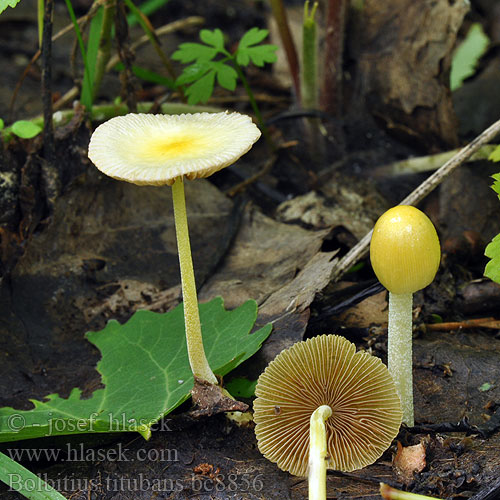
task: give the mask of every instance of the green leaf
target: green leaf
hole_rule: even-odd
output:
[[[4,123],[3,119],[0,118],[0,130],[3,130],[4,128]]]
[[[493,238],[493,239],[487,246],[485,250],[485,255],[491,259],[486,265],[484,275],[489,278],[493,281],[500,284],[500,234],[499,234]]]
[[[66,500],[66,498],[46,482],[36,475],[0,451],[0,480],[6,484],[9,488],[18,492],[30,500]]]
[[[266,44],[264,45],[246,48],[243,52],[238,50],[237,57],[237,61],[239,65],[244,66],[248,65],[250,61],[257,66],[262,67],[266,63],[271,63],[276,62],[277,58],[276,51],[277,47],[273,45]]]
[[[255,45],[263,41],[267,37],[269,32],[265,29],[261,29],[257,27],[253,27],[244,34],[239,43],[239,49],[244,49],[250,46]]]
[[[232,67],[222,62],[214,62],[213,65],[217,75],[217,80],[220,86],[231,91],[235,90],[238,77],[236,70]]]
[[[101,30],[104,14],[104,7],[100,7],[91,21],[86,52],[86,63],[82,85],[81,102],[87,109],[92,109],[94,88],[96,73],[96,67],[98,54],[101,38]]]
[[[255,394],[255,389],[257,384],[257,380],[248,380],[247,378],[239,377],[233,379],[226,384],[225,387],[231,395],[237,398],[252,398]]]
[[[170,89],[175,89],[176,85],[173,80],[151,70],[134,65],[133,64],[132,69],[133,73],[139,78],[145,81],[164,86]],[[119,72],[124,70],[124,64],[120,62],[113,68]]]
[[[13,441],[52,435],[79,434],[89,432],[112,432],[137,431],[148,438],[155,423],[189,398],[194,380],[188,363],[182,304],[170,312],[163,314],[142,310],[138,311],[123,325],[112,319],[102,331],[87,333],[87,339],[100,350],[102,357],[96,368],[101,374],[104,388],[96,390],[89,399],[81,399],[81,390],[75,387],[66,400],[55,394],[48,395],[44,401],[32,401],[35,409],[27,411],[21,411],[8,407],[0,408],[0,442]],[[249,301],[233,311],[224,310],[222,298],[217,298],[208,303],[200,304],[200,316],[206,354],[210,365],[216,374],[225,375],[256,352],[272,330],[270,324],[249,335],[257,315],[256,301]]]
[[[450,88],[453,91],[461,87],[464,80],[475,73],[477,64],[482,55],[486,52],[489,44],[489,39],[483,30],[481,24],[474,22],[471,26],[464,41],[458,47],[453,56],[450,75]]]
[[[212,30],[204,29],[200,31],[200,39],[206,44],[211,46],[215,48],[219,51],[224,51],[224,37],[222,31],[219,29]]]
[[[165,6],[170,0],[147,0],[138,6],[138,10],[147,16],[154,13],[158,10]],[[130,27],[134,25],[138,22],[134,14],[129,14],[127,17],[127,22]]]
[[[241,66],[247,66],[251,62],[257,66],[261,67],[266,63],[271,63],[277,60],[276,52],[277,48],[275,45],[266,44],[262,45],[256,45],[266,38],[268,34],[268,30],[258,28],[254,27],[244,34],[238,46],[236,53],[236,57],[237,63]]]
[[[212,69],[205,75],[192,84],[186,89],[185,94],[188,98],[188,105],[195,105],[199,103],[206,103],[211,96],[214,88],[216,71]]]
[[[478,390],[482,392],[486,392],[494,388],[495,386],[492,384],[488,382],[486,382],[477,388],[479,389]]]
[[[11,128],[12,132],[19,137],[25,139],[30,139],[36,136],[42,131],[42,127],[39,126],[30,121],[24,120],[21,120],[14,122]]]
[[[180,76],[176,79],[175,84],[176,86],[189,84],[194,82],[199,79],[208,71],[212,68],[212,62],[202,62],[198,63],[195,63],[184,68],[184,69]]]
[[[500,160],[500,145],[499,145],[492,151],[488,157],[488,158],[490,161],[499,162]]]
[[[497,234],[487,246],[485,250],[485,255],[491,259],[487,264],[485,268],[484,275],[493,281],[500,284],[500,234]],[[498,195],[500,200],[500,173],[492,175],[494,181],[492,188]]]
[[[1,13],[8,7],[14,8],[19,2],[21,0],[0,0],[0,13]]]
[[[184,64],[195,61],[199,62],[210,61],[217,54],[218,50],[212,47],[197,43],[188,43],[190,42],[180,44],[178,49],[172,55],[172,59],[177,60]]]

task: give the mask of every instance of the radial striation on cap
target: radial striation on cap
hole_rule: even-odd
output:
[[[184,176],[190,179],[209,176],[215,172],[232,164],[248,151],[262,134],[249,116],[236,113],[223,112],[221,113],[203,113],[172,115],[130,114],[113,118],[103,123],[94,131],[89,144],[89,157],[99,170],[111,177],[137,184],[172,185],[177,177]]]
[[[312,413],[321,405],[328,405],[332,410],[332,415],[326,422],[328,445],[328,468],[347,472],[359,469],[372,463],[389,447],[399,430],[402,417],[399,399],[392,379],[386,367],[380,359],[363,352],[356,352],[355,345],[340,336],[322,335],[296,344],[279,354],[269,365],[259,379],[256,389],[257,398],[254,403],[254,417],[259,450],[264,456],[277,464],[279,468],[298,476],[307,476],[309,441],[309,421]]]

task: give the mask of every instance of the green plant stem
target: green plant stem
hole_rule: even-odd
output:
[[[414,423],[413,396],[412,369],[412,293],[396,294],[389,292],[388,346],[388,369],[395,382],[396,390],[400,398],[403,415],[402,421],[409,427],[413,427]]]
[[[310,419],[309,465],[308,481],[309,485],[309,500],[326,500],[326,473],[327,465],[326,461],[327,455],[327,439],[325,422],[332,414],[332,409],[326,405],[322,405],[313,412]]]
[[[392,487],[384,483],[380,483],[380,493],[382,497],[386,500],[441,500],[436,498],[408,492],[403,491]]]
[[[38,33],[39,45],[39,49],[40,51],[42,47],[43,27],[43,20],[45,7],[44,6],[44,0],[37,0],[37,11]]]
[[[92,83],[90,77],[90,71],[85,48],[80,28],[70,0],[65,0],[68,11],[74,27],[75,33],[77,37],[79,47],[84,65],[84,85],[86,85],[88,89],[92,89]],[[86,105],[88,113],[92,113],[92,102],[81,103]]]
[[[134,15],[141,26],[145,33],[148,37],[155,50],[162,62],[167,72],[171,78],[175,80],[176,76],[175,72],[171,63],[165,54],[162,50],[155,33],[150,24],[148,19],[135,5],[131,0],[124,0],[127,6]]]
[[[101,29],[99,46],[95,71],[93,82],[92,93],[93,100],[95,100],[99,90],[103,76],[106,70],[107,64],[110,58],[111,54],[112,31],[115,9],[115,2],[111,0],[107,0],[104,5],[104,9]]]
[[[269,131],[264,121],[254,95],[241,67],[236,61],[236,59],[232,55],[228,54],[233,63],[235,68],[249,98],[249,100],[257,120],[257,122],[269,147],[270,147],[272,151],[276,151],[276,147],[269,133]]]
[[[297,53],[290,30],[284,5],[282,0],[270,0],[273,16],[277,24],[281,40],[286,54],[295,93],[297,100],[300,100],[301,95],[300,90],[300,79],[298,58]]]
[[[207,361],[203,345],[195,281],[189,237],[183,177],[178,177],[172,186],[174,214],[179,258],[181,277],[186,337],[189,361],[194,376],[214,384],[218,383]]]
[[[314,17],[318,6],[318,2],[314,3],[310,12],[309,10],[309,0],[306,0],[304,7],[303,36],[302,54],[301,89],[302,95],[301,99],[303,108],[316,109],[318,105],[317,74],[317,25]]]
[[[30,500],[66,500],[66,498],[39,477],[6,455],[0,452],[0,480],[10,487],[18,492]]]

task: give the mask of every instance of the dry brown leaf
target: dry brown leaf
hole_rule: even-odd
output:
[[[393,468],[398,477],[398,479],[406,485],[410,483],[414,480],[414,474],[422,471],[426,466],[426,448],[423,441],[416,445],[405,447],[404,448],[398,440],[397,444],[398,448],[397,453],[393,461]]]

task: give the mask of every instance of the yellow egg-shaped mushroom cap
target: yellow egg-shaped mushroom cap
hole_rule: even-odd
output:
[[[374,228],[370,246],[370,258],[373,269],[380,282],[392,293],[396,294],[413,293],[427,286],[433,281],[440,262],[440,248],[439,239],[435,227],[427,216],[421,211],[413,206],[399,205],[388,210],[377,221]]]
[[[208,176],[219,170],[232,164],[248,151],[259,138],[261,133],[250,117],[239,113],[220,112],[222,113],[201,113],[174,115],[129,114],[112,118],[97,127],[90,140],[88,155],[97,168],[110,177],[141,185],[172,185],[177,177],[184,176],[190,179]]]
[[[354,344],[342,337],[334,335],[321,335],[296,344],[280,353],[268,366],[259,378],[256,388],[257,397],[254,403],[255,431],[259,449],[264,456],[277,464],[279,468],[298,476],[307,476],[309,452],[309,430],[311,414],[320,406],[328,405],[333,413],[325,422],[327,438],[327,468],[348,472],[359,469],[376,461],[389,446],[399,431],[402,417],[401,409],[394,382],[387,369],[380,359],[365,352],[357,352]]]

